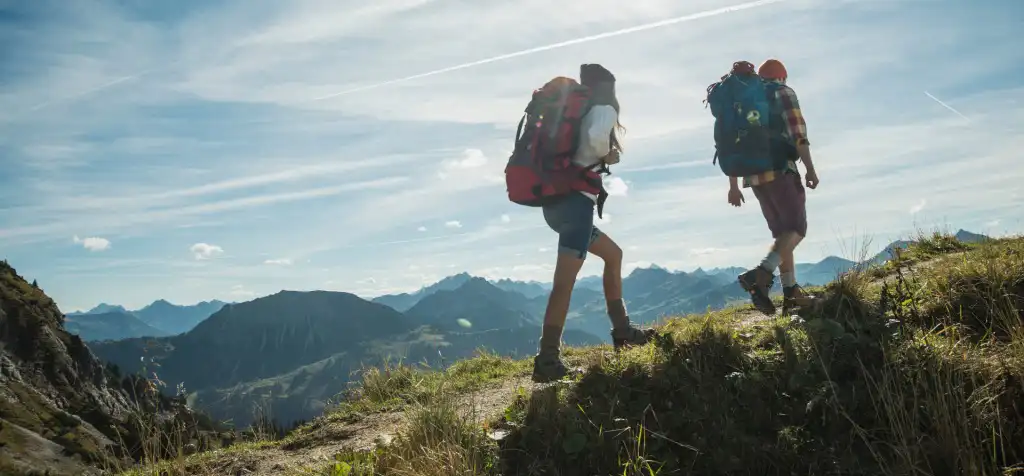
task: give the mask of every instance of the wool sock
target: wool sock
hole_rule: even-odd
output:
[[[619,299],[609,300],[607,302],[607,311],[613,327],[613,332],[627,330],[630,326],[630,320],[625,305],[624,299],[620,298]]]
[[[795,286],[797,283],[796,278],[795,271],[789,272],[780,273],[780,278],[783,288],[789,288]]]
[[[550,355],[558,355],[560,350],[560,345],[563,328],[559,326],[545,325],[542,329],[542,335],[540,341],[540,353]]]
[[[760,265],[764,269],[773,274],[778,267],[781,263],[782,259],[780,254],[774,251],[770,251],[762,261]]]

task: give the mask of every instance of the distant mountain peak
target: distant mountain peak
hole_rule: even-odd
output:
[[[163,308],[172,307],[178,307],[164,299],[159,299],[144,307],[143,309]]]
[[[127,309],[120,305],[113,305],[105,303],[101,303],[86,312],[88,314],[95,314],[111,312],[117,312],[128,313]]]
[[[467,272],[460,272],[460,273],[453,275],[448,276],[444,278],[436,284],[447,283],[462,283],[470,280],[476,278]]]
[[[635,269],[630,273],[629,277],[648,276],[665,276],[671,274],[668,270],[659,266],[655,265],[651,265],[650,267],[642,268],[639,267]]]
[[[959,229],[954,236],[958,240],[967,243],[975,243],[985,241],[991,239],[991,238],[985,235],[974,233],[963,229]]]
[[[481,291],[479,290],[505,292],[499,288],[485,278],[477,277],[470,277],[455,290],[472,290]]]

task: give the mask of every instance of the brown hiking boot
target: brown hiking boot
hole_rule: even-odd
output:
[[[546,383],[563,379],[575,372],[567,367],[558,354],[540,353],[534,357],[534,367],[532,375],[532,380],[537,383]]]
[[[771,316],[775,314],[776,308],[769,295],[770,290],[774,283],[774,274],[758,266],[738,276],[739,283],[751,296],[752,303],[756,309],[766,315]]]
[[[620,331],[612,330],[611,334],[613,341],[614,350],[619,350],[626,347],[643,345],[653,340],[657,333],[655,329],[641,329],[631,326],[628,328]]]
[[[787,315],[795,308],[802,308],[806,306],[811,306],[814,302],[814,297],[805,293],[799,285],[783,288],[784,299],[782,311],[783,315]]]

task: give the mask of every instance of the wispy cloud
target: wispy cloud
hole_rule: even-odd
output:
[[[690,250],[690,253],[694,255],[707,255],[723,253],[728,251],[727,249],[710,247],[705,248],[701,248],[695,249]]]
[[[455,229],[462,228],[462,225],[460,221],[454,220],[449,221],[445,222],[445,227],[448,228]]]
[[[232,286],[228,294],[233,298],[253,298],[256,294],[253,290],[247,289],[245,285],[237,284]]]
[[[134,75],[121,77],[102,85],[79,92],[60,98],[43,102],[31,108],[31,111],[36,111],[44,108],[54,103],[58,102],[74,100],[116,85],[126,81],[135,79],[139,77],[144,73]]]
[[[763,6],[780,2],[785,0],[759,0],[726,7],[713,9],[629,27],[555,43],[490,57],[485,59],[464,63],[404,77],[344,90],[315,98],[314,100],[319,101],[396,84],[420,79],[483,65],[570,46],[643,31],[660,28],[677,24]]]
[[[264,261],[264,264],[270,265],[283,266],[290,266],[293,264],[293,260],[289,258],[280,258],[276,259],[269,259]]]
[[[228,0],[198,10],[188,1],[169,11],[99,0],[32,13],[47,1],[17,4],[16,25],[0,34],[14,56],[0,70],[0,224],[0,245],[9,260],[25,263],[62,305],[85,307],[102,300],[144,305],[159,296],[187,303],[228,293],[237,283],[253,294],[323,287],[365,293],[412,289],[451,272],[484,269],[495,276],[548,280],[557,236],[547,228],[539,210],[508,203],[503,175],[516,125],[532,90],[557,74],[574,75],[579,63],[600,61],[616,73],[626,152],[607,182],[611,196],[602,226],[637,261],[684,268],[745,264],[759,258],[770,238],[753,194],[740,210],[726,204],[727,181],[713,164],[712,117],[701,103],[706,86],[724,73],[735,59],[783,58],[807,119],[822,187],[807,192],[809,232],[797,259],[809,261],[838,252],[837,243],[854,232],[882,242],[937,219],[966,229],[1000,216],[1007,233],[1021,229],[1017,143],[1024,139],[1024,87],[991,79],[1019,77],[1024,53],[1010,41],[1017,28],[999,8],[923,2],[879,2],[655,0],[625,4],[604,0],[585,5],[527,0],[512,3],[387,0],[367,3],[304,1],[277,4]],[[66,238],[83,232],[115,242],[117,261],[84,254]],[[173,253],[193,243],[217,243],[216,262]],[[758,33],[763,25],[781,25],[802,35],[799,43]],[[733,26],[731,42],[707,42],[725,22]],[[937,64],[957,64],[939,75],[920,75]],[[600,260],[587,260],[583,274],[600,273]],[[287,258],[293,266],[265,266],[264,260]],[[907,212],[924,197],[928,206],[910,217]],[[287,254],[266,256],[287,242]],[[376,283],[362,282],[372,267]],[[457,217],[462,229],[444,225]],[[529,21],[543,11],[546,22]]]
[[[916,214],[920,212],[925,208],[927,204],[927,200],[926,199],[922,199],[910,208],[910,213],[912,214]]]

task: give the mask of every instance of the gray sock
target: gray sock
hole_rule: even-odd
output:
[[[563,328],[558,326],[545,325],[542,329],[542,335],[540,341],[540,353],[550,355],[558,355],[560,350],[560,345]]]
[[[780,254],[774,251],[770,251],[762,261],[760,265],[764,269],[773,274],[774,274],[775,270],[780,266],[782,259]]]
[[[613,327],[613,331],[622,331],[628,329],[630,326],[630,320],[625,305],[624,299],[609,300],[607,302],[607,311]]]
[[[796,278],[795,271],[791,272],[786,272],[780,273],[780,279],[783,287],[788,288],[796,285],[797,283]]]

